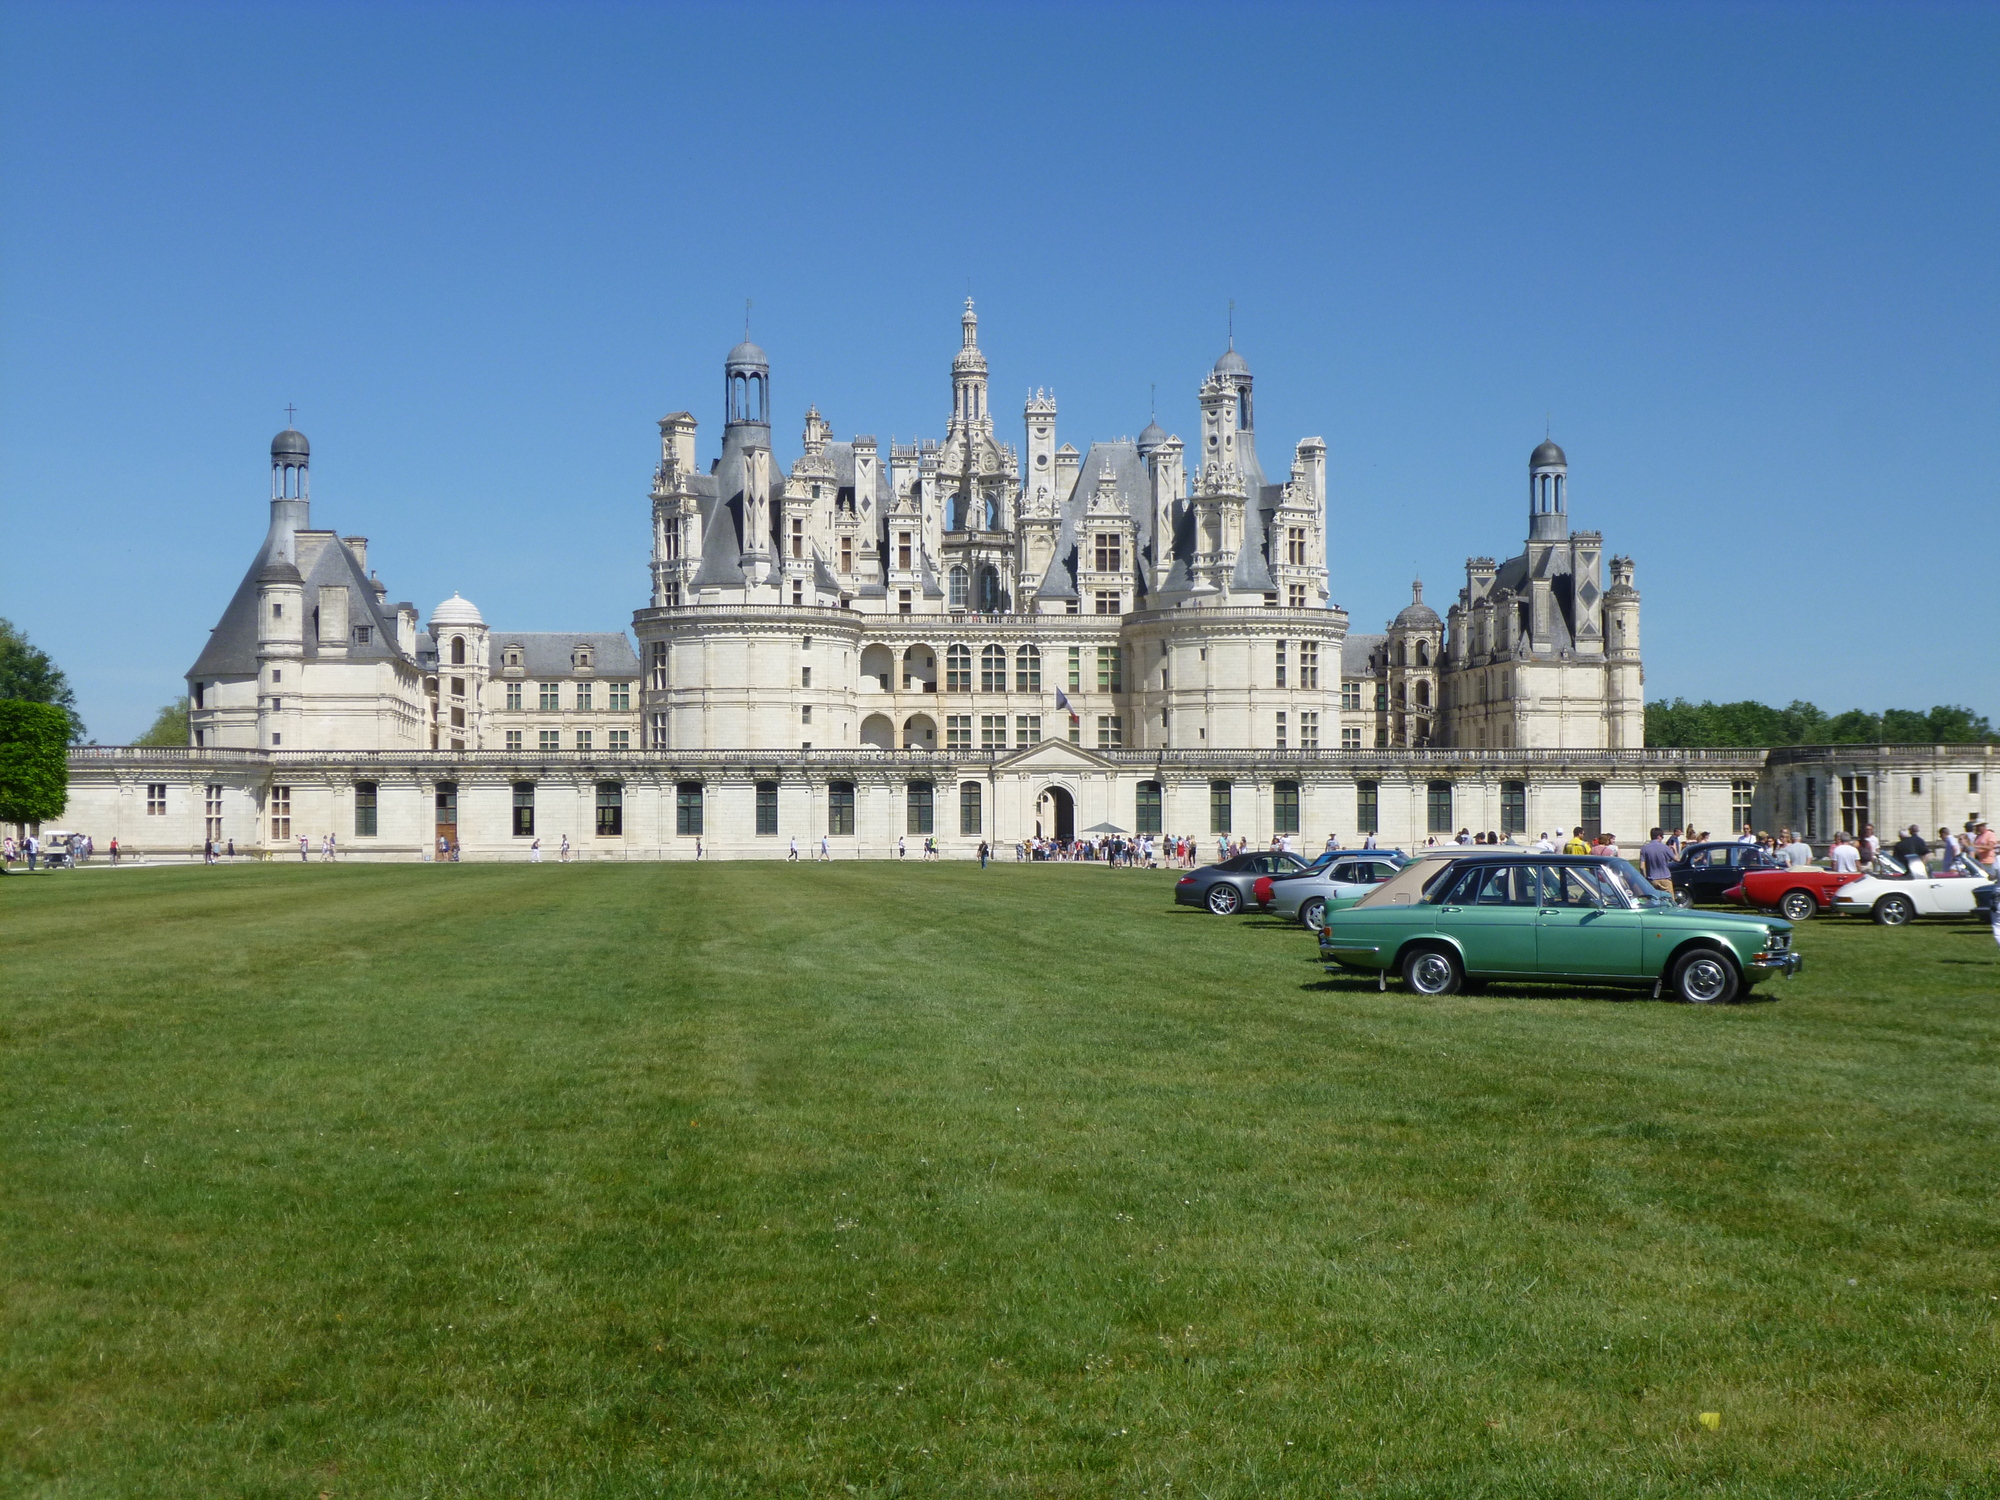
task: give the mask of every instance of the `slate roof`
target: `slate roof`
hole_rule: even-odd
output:
[[[522,669],[527,677],[547,680],[582,675],[595,679],[637,678],[641,670],[640,661],[628,637],[622,632],[569,632],[511,633],[495,629],[489,632],[490,666],[495,673],[501,670],[505,651],[518,647],[523,651]],[[581,674],[572,666],[571,654],[579,644],[593,647],[593,665],[588,674]]]
[[[185,675],[191,679],[256,675],[259,669],[258,595],[260,578],[273,563],[298,575],[304,586],[304,654],[309,660],[320,656],[319,644],[311,623],[318,588],[346,586],[350,592],[347,661],[406,660],[397,645],[395,611],[380,602],[374,584],[346,544],[329,533],[314,537],[320,547],[302,575],[291,560],[299,552],[298,533],[275,528],[267,535],[201,653]],[[352,630],[357,626],[371,626],[367,643],[355,643]]]
[[[1369,658],[1376,649],[1387,644],[1387,634],[1348,634],[1342,643],[1341,672],[1344,677],[1362,677],[1370,674]]]

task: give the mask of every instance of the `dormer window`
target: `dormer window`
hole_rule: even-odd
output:
[[[516,647],[506,649],[504,656],[504,666],[518,668],[523,665],[523,654],[521,649]]]
[[[592,649],[587,646],[579,646],[572,653],[572,665],[579,669],[588,669],[592,667]]]

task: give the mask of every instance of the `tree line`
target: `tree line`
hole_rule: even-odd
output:
[[[1649,747],[1769,747],[1806,744],[1947,743],[2000,743],[2000,739],[1986,717],[1960,705],[1937,705],[1927,710],[1889,709],[1877,714],[1856,708],[1830,715],[1813,704],[1799,699],[1781,708],[1749,700],[1725,703],[1677,698],[1645,705],[1646,743]]]

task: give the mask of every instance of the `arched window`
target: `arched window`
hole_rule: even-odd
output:
[[[1040,655],[1037,647],[1023,646],[1017,650],[1015,657],[1016,692],[1041,692]]]
[[[1420,681],[1416,685],[1415,698],[1417,705],[1421,707],[1430,707],[1431,697],[1430,684],[1426,681]]]
[[[1145,781],[1138,784],[1136,804],[1135,831],[1141,834],[1160,834],[1163,830],[1162,791],[1160,783],[1153,781]]]
[[[1005,648],[998,645],[989,645],[983,648],[981,655],[980,690],[989,693],[1007,691],[1007,662]]]
[[[997,570],[990,566],[981,568],[979,583],[979,607],[981,611],[991,613],[998,612],[1000,608],[1000,588]]]
[[[972,688],[972,658],[969,648],[964,645],[952,645],[946,652],[946,692],[970,692]]]
[[[451,650],[451,664],[456,665],[464,665],[466,661],[466,649],[463,637],[456,636],[452,639]]]
[[[1416,666],[1425,667],[1431,664],[1427,641],[1419,640],[1416,644]]]
[[[949,598],[949,607],[954,610],[963,610],[968,608],[968,573],[964,567],[954,566],[949,572],[948,578]]]
[[[1394,649],[1394,664],[1400,667],[1407,665],[1406,647],[1404,642],[1398,640]]]

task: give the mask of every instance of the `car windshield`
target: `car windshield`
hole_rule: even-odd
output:
[[[1615,886],[1624,892],[1633,904],[1642,907],[1674,905],[1670,894],[1659,889],[1638,869],[1629,862],[1621,859],[1610,862],[1599,870]]]

